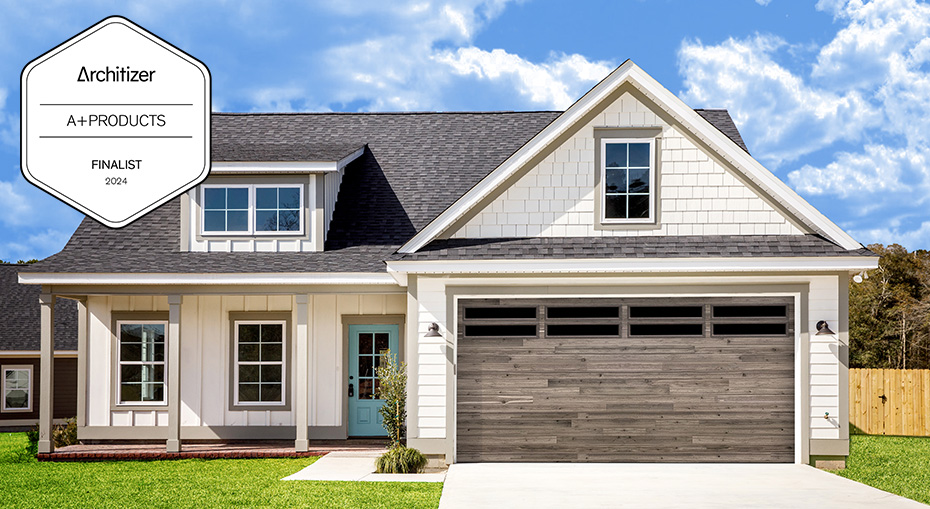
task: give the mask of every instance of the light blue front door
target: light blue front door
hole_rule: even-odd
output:
[[[399,331],[397,325],[387,324],[383,325],[349,325],[349,379],[348,436],[386,436],[386,432],[382,425],[382,418],[378,411],[383,404],[383,400],[376,399],[376,392],[379,382],[375,370],[380,366],[383,355],[389,348],[396,361],[399,344]]]

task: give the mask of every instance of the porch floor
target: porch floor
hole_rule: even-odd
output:
[[[37,454],[38,461],[133,461],[187,459],[195,458],[204,459],[288,458],[322,456],[332,452],[365,452],[380,453],[386,450],[387,441],[365,439],[351,440],[311,440],[308,452],[295,452],[293,441],[263,441],[208,443],[182,443],[181,452],[175,453],[166,452],[165,443],[137,444],[109,444],[79,444],[58,448],[53,453]]]

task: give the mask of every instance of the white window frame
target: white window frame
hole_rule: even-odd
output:
[[[658,183],[656,181],[655,138],[602,138],[600,146],[600,168],[598,169],[600,177],[600,222],[605,225],[626,224],[654,224],[656,220],[656,200]],[[619,144],[622,143],[630,144],[634,143],[638,144],[647,143],[649,147],[649,216],[644,218],[606,218],[607,202],[607,183],[606,172],[607,166],[606,145],[611,144]]]
[[[264,320],[258,319],[256,320],[234,320],[233,364],[234,376],[233,391],[233,401],[235,406],[253,406],[260,407],[287,406],[287,348],[289,347],[287,322],[283,320]],[[277,402],[271,401],[239,401],[239,372],[240,362],[238,353],[239,349],[239,325],[280,325],[282,329],[282,350],[281,361],[248,361],[241,363],[248,365],[281,365],[281,400]]]
[[[306,217],[305,213],[305,197],[306,191],[303,183],[271,183],[269,184],[205,184],[200,186],[200,232],[202,236],[209,237],[250,236],[303,236],[305,232]],[[299,217],[299,229],[294,231],[257,231],[255,221],[257,211],[256,202],[256,192],[257,188],[297,188],[300,194]],[[244,188],[248,190],[248,231],[205,231],[205,216],[207,211],[205,207],[205,191],[212,188]]]
[[[115,400],[117,406],[129,406],[136,407],[140,406],[163,407],[167,405],[167,401],[169,388],[168,371],[169,367],[168,362],[168,350],[171,339],[168,334],[168,322],[163,320],[130,320],[118,320],[116,323],[116,351],[114,354],[116,358],[115,391]],[[121,358],[121,324],[140,325],[146,325],[159,324],[164,326],[165,330],[165,356],[163,361],[123,361]],[[147,365],[149,364],[155,365],[158,364],[164,366],[165,375],[163,399],[159,401],[123,401],[121,389],[121,374],[123,365]]]
[[[32,412],[33,392],[34,383],[33,378],[33,365],[4,365],[0,367],[0,373],[3,377],[2,384],[2,396],[3,400],[2,407],[2,411],[12,413],[18,412],[25,413]],[[7,371],[28,371],[28,376],[27,401],[28,403],[26,408],[7,408],[6,403],[6,395],[7,391],[6,382],[6,375]]]

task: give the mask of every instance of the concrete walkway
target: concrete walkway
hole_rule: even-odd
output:
[[[304,480],[327,481],[363,481],[386,482],[443,482],[446,472],[415,474],[375,474],[375,460],[383,451],[377,452],[335,452],[327,454],[315,462],[296,473],[284,478],[285,481]]]
[[[809,508],[824,509],[927,508],[922,504],[803,465],[719,464],[518,464],[485,463],[481,464],[453,464],[448,471],[440,502],[440,509],[499,507],[518,508],[612,507],[651,508]]]

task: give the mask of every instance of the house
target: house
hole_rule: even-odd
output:
[[[725,110],[693,110],[628,60],[564,112],[329,114],[214,114],[211,176],[206,182],[122,230],[111,230],[86,219],[61,252],[22,271],[20,282],[43,285],[42,348],[51,345],[52,302],[62,298],[77,300],[82,325],[78,334],[79,436],[83,441],[164,440],[168,451],[178,451],[184,440],[293,439],[298,451],[314,440],[379,435],[375,369],[388,348],[408,364],[408,444],[444,461],[842,462],[848,454],[848,278],[877,266],[877,258],[753,159]]]
[[[0,430],[17,429],[33,426],[39,422],[40,338],[40,287],[18,284],[17,274],[24,266],[15,264],[0,264],[0,392]],[[57,302],[55,310],[54,391],[53,417],[58,421],[76,416],[77,386],[77,311],[73,301],[62,299]]]

